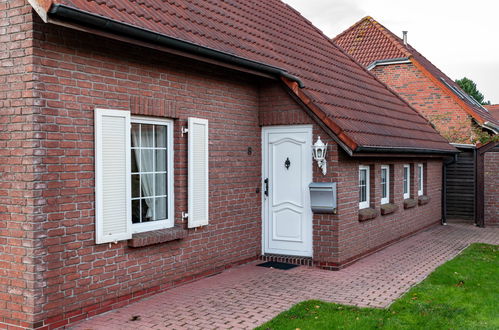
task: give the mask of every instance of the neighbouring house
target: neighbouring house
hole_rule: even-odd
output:
[[[334,43],[355,59],[430,121],[439,132],[461,152],[453,161],[446,161],[444,168],[443,221],[473,222],[479,225],[492,224],[491,220],[483,222],[478,211],[484,208],[483,199],[479,198],[477,190],[477,179],[483,177],[475,144],[480,141],[488,140],[499,132],[499,119],[490,108],[481,105],[468,95],[453,81],[407,42],[407,31],[401,39],[371,17],[367,16],[356,23],[333,39]]]
[[[485,108],[489,110],[489,111],[495,119],[499,121],[499,104],[496,104],[492,105],[484,105]]]
[[[431,122],[440,133],[452,143],[467,144],[475,144],[483,134],[499,134],[499,119],[495,118],[488,110],[467,94],[451,79],[421,54],[407,42],[407,33],[404,38],[400,38],[370,16],[366,16],[333,39],[334,43],[355,59],[417,110]]]
[[[4,327],[49,329],[64,326],[169,288],[257,258],[277,258],[337,270],[367,254],[440,221],[443,159],[457,152],[420,114],[342,51],[295,10],[279,1],[178,1],[0,0],[0,187],[1,245],[0,323]]]

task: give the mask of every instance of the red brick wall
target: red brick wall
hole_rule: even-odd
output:
[[[334,256],[332,263],[343,264],[356,259],[361,255],[377,249],[384,245],[430,225],[438,223],[441,218],[441,196],[442,164],[441,160],[421,159],[416,158],[404,160],[398,159],[351,159],[341,151],[340,156],[339,180],[338,189],[339,193],[338,200],[339,205],[338,214],[340,219],[338,231],[339,239],[338,243],[339,249],[338,254]],[[403,164],[411,164],[411,198],[417,199],[417,185],[415,167],[417,163],[425,164],[427,181],[425,179],[424,194],[430,197],[430,203],[409,209],[404,209],[403,202]],[[358,184],[358,165],[369,165],[371,169],[371,178],[375,178],[370,182],[371,192],[371,207],[378,211],[378,217],[360,223],[358,216],[359,209]],[[399,207],[397,212],[387,215],[380,215],[380,202],[381,196],[380,177],[381,165],[391,165],[391,190],[390,194],[391,202]]]
[[[41,176],[40,188],[43,204],[40,234],[44,235],[39,270],[43,276],[43,290],[36,319],[49,324],[63,325],[67,322],[120,305],[123,299],[134,299],[152,289],[165,289],[180,280],[190,280],[196,275],[216,272],[231,264],[260,255],[261,219],[261,194],[256,191],[260,186],[261,170],[261,135],[258,120],[258,84],[245,75],[73,31],[37,22],[36,27],[35,67],[39,80],[41,106],[41,163],[36,167]],[[140,248],[129,248],[126,243],[96,245],[94,229],[94,144],[93,115],[97,108],[132,109],[134,114],[165,115],[178,118],[174,123],[175,167],[175,222],[181,223],[181,211],[187,211],[186,136],[181,137],[180,130],[189,115],[210,119],[210,225],[190,231],[186,239]],[[253,153],[248,156],[248,147],[252,147]]]
[[[448,95],[437,85],[411,63],[406,64],[386,65],[378,66],[371,70],[372,73],[396,92],[426,118],[432,122],[440,133],[451,142],[456,143],[471,143],[474,136],[472,132],[472,121],[470,116]]]
[[[484,154],[484,218],[485,226],[499,226],[499,152],[488,152]]]
[[[2,104],[0,144],[1,189],[0,214],[3,220],[0,235],[1,261],[0,273],[0,323],[25,326],[61,326],[84,317],[113,308],[196,277],[216,272],[232,264],[253,258],[261,253],[261,193],[256,193],[261,184],[261,125],[292,124],[309,124],[313,122],[276,82],[259,81],[239,73],[74,31],[44,24],[37,19],[32,33],[31,13],[25,1],[0,1],[0,37],[9,44],[9,51],[0,53],[0,100]],[[180,130],[189,115],[210,119],[210,226],[191,231],[183,240],[139,248],[129,248],[126,243],[96,245],[94,227],[94,146],[93,114],[97,108],[131,109],[134,114],[167,116],[174,118],[176,223],[181,224],[181,212],[186,210],[186,137],[181,137]],[[314,124],[314,142],[319,134],[328,144],[328,174],[324,177],[314,162],[314,180],[338,182],[338,215],[314,215],[313,226],[315,264],[326,267],[334,266],[439,219],[440,162],[428,162],[430,175],[435,177],[429,191],[432,201],[427,205],[406,211],[402,209],[390,217],[379,217],[365,223],[358,223],[357,169],[361,161],[347,156],[318,126]],[[368,161],[377,167],[382,161]],[[401,162],[393,162],[399,170]]]
[[[22,0],[0,0],[0,322],[22,327],[31,327],[36,309],[35,297],[41,285],[36,259],[38,242],[38,215],[40,208],[36,198],[38,193],[35,189],[39,188],[39,175],[36,170],[38,159],[38,152],[33,149],[39,147],[38,137],[37,110],[35,79],[32,63],[32,39],[33,37],[31,8]]]
[[[338,214],[314,214],[313,223],[313,257],[315,265],[329,269],[341,267],[347,263],[404,236],[441,221],[441,201],[442,161],[438,160],[411,158],[404,160],[399,158],[387,159],[374,158],[368,159],[357,159],[349,156],[307,115],[297,115],[300,107],[292,101],[282,87],[274,85],[261,91],[261,99],[269,99],[268,107],[260,106],[260,121],[262,125],[313,124],[313,142],[319,134],[322,140],[328,144],[328,171],[325,177],[314,161],[313,166],[313,180],[317,182],[337,182]],[[399,206],[399,210],[389,215],[379,215],[374,219],[359,223],[358,165],[371,165],[371,206],[379,212],[381,195],[380,178],[380,165],[391,165],[391,202]],[[411,198],[417,199],[417,186],[415,166],[419,163],[425,164],[424,183],[424,194],[432,198],[428,204],[405,210],[403,206],[402,168],[404,164],[411,164]]]

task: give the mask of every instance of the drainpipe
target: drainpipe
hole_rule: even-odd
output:
[[[447,170],[447,166],[451,165],[457,162],[457,160],[458,154],[454,154],[452,158],[445,160],[444,159],[443,166],[442,189],[442,210],[441,225],[447,225],[446,212],[447,201],[446,194],[446,190],[447,186],[446,181]]]

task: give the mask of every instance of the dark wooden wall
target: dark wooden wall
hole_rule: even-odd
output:
[[[445,191],[447,199],[446,204],[446,218],[449,220],[465,220],[470,222],[474,222],[475,216],[475,188],[476,176],[475,150],[468,148],[458,148],[461,152],[458,156],[457,162],[447,166],[446,173],[446,189]]]

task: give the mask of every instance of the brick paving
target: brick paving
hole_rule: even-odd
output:
[[[472,242],[499,244],[499,228],[488,228],[484,229],[462,224],[452,224],[447,226],[436,226],[375,253],[340,271],[326,271],[302,266],[286,271],[257,267],[255,262],[231,269],[220,274],[178,287],[119,309],[102,314],[73,325],[74,329],[251,329],[269,320],[298,302],[310,299],[315,299],[352,305],[375,307],[387,307],[411,287],[422,280],[438,266],[455,256]],[[141,316],[137,321],[130,321],[135,316]]]

